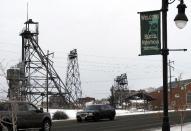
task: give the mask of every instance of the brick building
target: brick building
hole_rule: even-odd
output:
[[[170,89],[169,87],[168,97],[169,101],[168,99],[169,105],[169,109],[180,109],[191,108],[191,79],[187,80],[185,80],[172,82],[171,87]],[[151,102],[152,107],[155,111],[156,110],[162,109],[163,105],[163,88],[161,87],[154,91],[149,93],[155,100]]]

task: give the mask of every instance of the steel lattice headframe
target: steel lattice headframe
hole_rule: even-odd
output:
[[[30,19],[26,22],[25,23],[26,27],[25,27],[20,35],[22,36],[22,61],[24,64],[24,70],[25,78],[23,81],[23,86],[24,90],[22,91],[22,95],[27,98],[26,99],[26,100],[34,103],[35,104],[40,104],[40,101],[41,103],[44,96],[47,100],[49,95],[58,96],[63,99],[62,100],[63,105],[59,105],[62,107],[67,106],[65,105],[75,106],[76,102],[75,98],[72,94],[73,90],[65,86],[65,85],[57,73],[53,66],[53,64],[51,60],[50,60],[48,56],[50,54],[45,54],[40,47],[38,43],[38,34],[39,36],[38,27],[38,22],[34,22]],[[31,30],[33,26],[34,30]]]
[[[66,83],[66,87],[70,90],[72,91],[72,98],[73,96],[75,100],[79,100],[77,99],[82,97],[81,83],[80,78],[79,66],[78,63],[78,59],[77,50],[75,49],[69,52],[71,53],[68,56],[68,63],[67,70]]]
[[[126,73],[122,74],[121,75],[116,77],[114,81],[114,84],[111,89],[111,92],[114,106],[119,105],[117,106],[122,106],[122,104],[124,100],[129,94],[129,90],[127,86],[128,86],[128,82]]]

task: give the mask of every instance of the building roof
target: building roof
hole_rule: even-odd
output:
[[[138,92],[140,93],[137,93],[126,98],[126,101],[131,100],[143,100],[150,101],[155,100],[153,97],[143,92]]]
[[[176,88],[176,86],[183,87],[181,86],[185,86],[191,83],[191,79],[188,79],[184,80],[179,80],[181,81],[176,80],[172,82],[171,83],[171,88]],[[158,87],[155,91],[158,90],[162,90],[163,88],[163,86]],[[170,83],[168,83],[168,87],[170,87]]]
[[[190,83],[191,83],[191,79],[185,79],[187,80],[182,80],[178,81],[176,80],[172,82],[171,81],[171,87],[174,88],[178,85],[180,86],[184,86]],[[169,84],[170,86],[170,83],[168,83]]]

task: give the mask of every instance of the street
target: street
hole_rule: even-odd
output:
[[[157,127],[161,127],[162,123],[162,114],[161,113],[153,114],[146,114],[136,115],[115,117],[117,118],[113,121],[105,120],[101,120],[97,122],[89,121],[91,122],[86,122],[78,123],[74,120],[66,121],[54,121],[53,124],[52,131],[149,131],[149,129]],[[180,123],[180,114],[182,113],[176,112],[172,113],[169,113],[170,121],[171,125],[173,125],[177,123]],[[183,113],[184,117],[184,122],[191,122],[191,111],[187,111]]]

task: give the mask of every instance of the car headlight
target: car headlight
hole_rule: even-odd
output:
[[[94,113],[89,113],[87,114],[92,116],[93,114]]]

